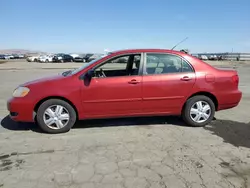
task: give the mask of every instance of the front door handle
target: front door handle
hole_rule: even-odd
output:
[[[188,81],[192,79],[193,78],[187,77],[189,76],[185,76],[180,79],[183,81]]]
[[[137,84],[141,82],[134,79],[130,81],[127,83],[132,84]]]

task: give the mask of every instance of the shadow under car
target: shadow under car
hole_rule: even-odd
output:
[[[203,128],[206,130],[211,132],[212,134],[222,138],[225,143],[229,143],[236,147],[243,147],[250,148],[250,123],[245,123],[234,121],[217,119],[214,119],[211,123]],[[88,120],[78,121],[72,129],[92,128],[96,128],[118,126],[143,126],[161,124],[170,124],[180,126],[187,126],[180,117],[173,116],[165,117],[140,117],[128,118],[106,119]],[[26,131],[30,130],[36,132],[43,133],[38,126],[34,123],[19,123],[15,122],[8,117],[10,116],[6,116],[1,122],[1,126],[6,129],[16,131]]]

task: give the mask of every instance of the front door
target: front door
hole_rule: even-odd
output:
[[[141,112],[142,108],[142,77],[140,74],[141,54],[129,54],[110,59],[98,66],[94,68],[94,75],[91,79],[88,84],[83,84],[82,88],[82,92],[83,116],[87,118],[104,117],[131,116]]]
[[[178,114],[186,97],[190,92],[194,85],[196,77],[194,70],[190,64],[180,57],[172,54],[168,54],[148,53],[146,56],[146,61],[144,65],[143,74],[143,108],[145,113],[153,114],[155,113],[161,114],[159,113],[167,114],[165,113],[174,114]]]

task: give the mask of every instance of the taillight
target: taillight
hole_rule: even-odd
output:
[[[238,75],[234,75],[233,77],[232,75],[232,79],[233,83],[235,83],[238,87],[239,82],[239,78]]]

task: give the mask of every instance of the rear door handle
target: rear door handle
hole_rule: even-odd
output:
[[[183,81],[188,81],[192,79],[193,78],[187,77],[189,76],[185,76],[180,79]]]
[[[127,83],[132,84],[137,84],[141,82],[134,79],[130,81]]]

